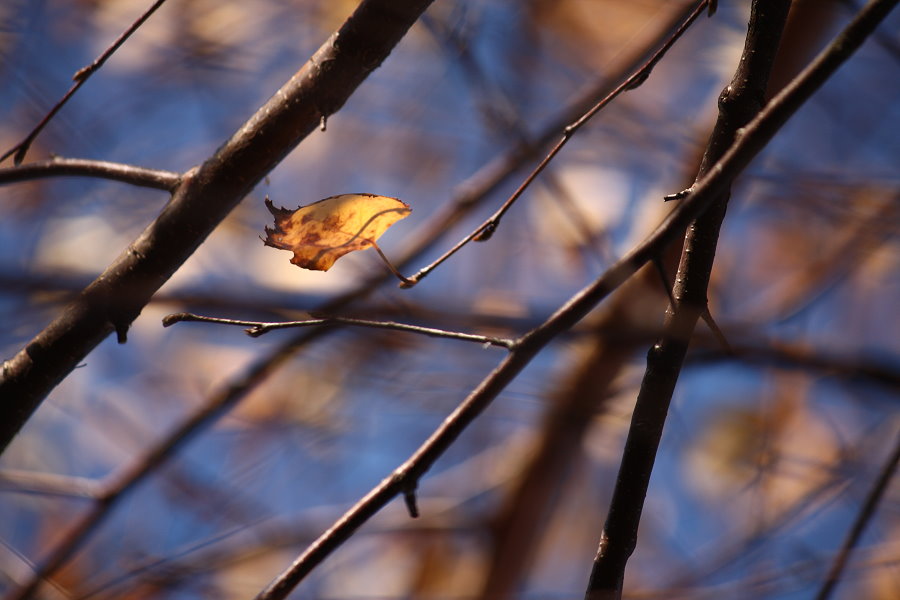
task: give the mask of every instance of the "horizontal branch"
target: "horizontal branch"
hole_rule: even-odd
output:
[[[48,160],[29,163],[7,168],[0,168],[0,185],[52,177],[71,176],[88,177],[118,181],[141,187],[153,188],[173,192],[182,181],[182,175],[178,173],[98,160],[62,158],[53,158]]]
[[[388,321],[379,321],[342,317],[330,317],[314,318],[296,321],[276,322],[265,322],[203,316],[190,313],[176,313],[165,316],[163,320],[164,327],[168,327],[178,322],[203,322],[247,327],[246,333],[252,337],[257,337],[274,330],[315,326],[346,325],[370,328],[409,332],[432,337],[474,342],[486,345],[513,349],[515,341],[509,339],[478,335]]]

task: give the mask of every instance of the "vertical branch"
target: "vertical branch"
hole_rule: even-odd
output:
[[[724,217],[730,193],[730,181],[712,203],[688,228],[673,294],[675,302],[667,312],[663,336],[648,354],[646,371],[636,403],[609,511],[585,597],[590,600],[621,597],[626,564],[636,546],[641,514],[668,408],[695,324],[707,306],[707,289],[712,268],[720,226]],[[702,179],[735,141],[739,129],[748,123],[762,109],[769,76],[790,6],[790,0],[754,0],[744,48],[735,76],[719,97],[719,116],[710,138],[696,180]]]

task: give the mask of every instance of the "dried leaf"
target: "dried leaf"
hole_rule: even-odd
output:
[[[376,246],[376,240],[395,222],[407,216],[411,211],[410,207],[398,199],[371,194],[344,194],[327,198],[293,211],[275,207],[267,197],[264,203],[275,218],[275,229],[265,228],[267,236],[263,241],[267,246],[293,251],[292,263],[306,269],[326,271],[343,255],[353,251]]]

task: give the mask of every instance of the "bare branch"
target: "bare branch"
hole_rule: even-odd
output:
[[[636,546],[643,506],[672,395],[698,318],[708,313],[707,292],[720,228],[729,199],[731,180],[727,180],[711,201],[710,206],[689,226],[672,294],[675,298],[667,312],[663,335],[648,353],[647,366],[635,406],[612,498],[585,594],[585,600],[621,599],[626,565]],[[704,178],[737,137],[738,130],[749,122],[762,108],[769,77],[790,7],[790,0],[762,1],[754,0],[745,45],[734,78],[719,97],[719,116],[708,143],[697,178]],[[696,190],[693,186],[686,196],[689,202]]]
[[[163,320],[163,325],[167,327],[179,322],[203,322],[248,327],[246,333],[252,337],[257,337],[273,330],[317,326],[347,325],[414,333],[431,337],[461,340],[510,349],[514,348],[514,340],[464,333],[388,321],[378,321],[332,316],[295,321],[279,322],[264,322],[202,316],[190,313],[174,313],[166,316]]]
[[[727,204],[730,184],[737,172],[720,179],[728,171],[725,167],[754,139],[770,139],[774,132],[862,43],[896,4],[896,0],[875,0],[868,4],[832,43],[799,75],[751,120],[762,104],[770,70],[790,5],[790,1],[772,2],[754,2],[745,49],[735,77],[719,98],[720,114],[699,171],[698,180],[682,202],[691,203],[705,182],[718,178],[721,182],[709,199],[708,208],[698,214],[687,235],[674,291],[676,303],[667,314],[665,335],[648,353],[647,368],[635,408],[613,496],[585,597],[590,600],[621,598],[625,566],[636,545],[638,525],[668,407],[695,324],[706,309],[706,295],[719,229]]]
[[[648,60],[606,96],[589,109],[575,121],[564,127],[563,136],[497,211],[468,235],[430,264],[422,268],[409,278],[407,283],[403,283],[400,287],[409,287],[417,283],[471,241],[487,241],[493,234],[503,217],[510,208],[562,149],[573,135],[599,112],[623,92],[634,89],[646,81],[655,66],[688,28],[699,16],[707,5],[707,0],[702,0],[679,27]]]
[[[297,349],[327,334],[331,329],[316,327],[294,336],[258,359],[239,377],[231,381],[205,400],[202,406],[171,432],[147,450],[134,464],[125,474],[118,478],[105,496],[106,501],[80,518],[79,523],[73,524],[60,546],[51,551],[34,575],[35,579],[45,578],[54,572],[81,546],[103,521],[108,513],[126,494],[177,452],[179,448],[243,399],[247,394],[292,357]],[[460,186],[451,203],[428,223],[417,231],[398,264],[405,265],[434,246],[453,226],[481,204],[491,193],[515,174],[524,162],[533,158],[539,149],[551,143],[559,130],[582,114],[600,98],[610,94],[610,85],[604,77],[589,88],[558,114],[530,141],[522,141],[480,169]],[[365,296],[380,283],[388,279],[389,273],[372,276],[353,289],[328,302],[319,309],[328,312],[340,309]],[[640,67],[645,61],[646,49],[626,58],[610,80],[617,81]],[[661,43],[669,34],[665,33],[661,40],[656,40],[651,46]],[[666,32],[674,27],[674,23],[662,29]],[[683,20],[683,14],[677,16],[677,21]]]
[[[62,158],[55,157],[49,160],[24,164],[9,168],[0,168],[0,185],[51,177],[71,176],[90,177],[118,181],[141,187],[153,188],[173,192],[183,180],[181,174],[168,171],[151,169],[118,163],[97,160]]]

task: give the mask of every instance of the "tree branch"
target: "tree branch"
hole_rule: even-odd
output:
[[[56,157],[49,160],[30,163],[8,168],[0,168],[0,185],[51,177],[70,176],[79,176],[113,180],[131,184],[140,187],[147,187],[172,192],[178,187],[182,180],[181,174],[168,171],[150,169],[117,163],[95,160],[63,158]]]
[[[851,555],[867,525],[873,516],[900,462],[900,432],[897,433],[895,446],[885,462],[877,478],[869,492],[840,550],[834,560],[817,595],[815,600],[826,600],[830,598],[842,575],[845,567]]]
[[[621,598],[626,562],[635,548],[641,513],[668,407],[695,324],[706,307],[706,294],[720,225],[726,210],[731,176],[723,180],[710,205],[691,226],[686,237],[674,293],[676,304],[668,311],[663,338],[649,351],[646,372],[636,404],[609,512],[584,598],[593,600]],[[896,4],[896,0],[875,0],[865,7],[839,36],[752,121],[751,117],[762,105],[768,78],[790,3],[790,1],[754,1],[745,49],[733,81],[719,98],[720,114],[697,177],[701,182],[716,174],[741,146],[768,124],[783,123],[798,106],[797,102],[813,93],[845,59],[852,54]],[[687,193],[689,203],[697,188],[697,183]]]
[[[206,399],[200,408],[149,448],[119,475],[105,492],[102,502],[71,525],[63,539],[39,565],[27,586],[37,586],[37,582],[49,576],[65,563],[101,524],[112,509],[125,495],[176,453],[185,444],[243,399],[247,394],[292,357],[296,350],[328,333],[328,329],[317,327],[297,334],[255,361],[240,377],[233,379]],[[415,232],[399,264],[405,265],[434,246],[451,227],[480,205],[495,190],[517,172],[525,161],[534,158],[539,149],[553,142],[559,130],[582,114],[611,91],[609,81],[617,81],[640,67],[649,51],[643,50],[632,57],[628,57],[609,79],[603,78],[583,93],[557,115],[530,141],[523,141],[483,167],[459,186],[452,202],[426,225]],[[373,275],[353,289],[326,303],[319,309],[328,312],[340,309],[366,295],[376,286],[390,277],[388,273]],[[677,16],[679,22],[687,15]]]
[[[43,399],[99,342],[115,329],[120,343],[125,341],[129,325],[153,295],[254,186],[329,115],[337,111],[359,85],[386,57],[432,0],[365,0],[345,23],[281,89],[200,167],[188,171],[162,213],[114,262],[16,356],[3,364],[0,385],[0,449],[4,449]]]
[[[609,510],[585,595],[586,600],[621,599],[627,562],[636,546],[642,510],[671,399],[697,319],[707,310],[707,289],[715,255],[719,231],[729,199],[731,181],[726,181],[707,209],[690,226],[687,232],[670,305],[661,338],[648,353],[647,366],[635,406]],[[697,179],[703,178],[734,142],[739,128],[747,124],[762,108],[769,77],[790,6],[790,0],[753,0],[744,49],[733,79],[719,96],[719,115],[700,166]]]
[[[493,234],[505,214],[569,141],[573,135],[598,113],[623,92],[637,88],[648,79],[653,69],[680,37],[699,16],[707,5],[707,0],[702,0],[663,44],[647,61],[631,74],[607,95],[574,121],[563,128],[563,136],[494,214],[438,258],[428,265],[420,269],[403,283],[400,287],[410,287],[416,284],[469,243],[473,241],[487,241]]]
[[[509,339],[478,335],[388,321],[377,321],[362,319],[332,316],[295,321],[277,322],[266,322],[210,317],[187,313],[176,313],[165,316],[162,323],[166,327],[178,322],[204,322],[248,327],[245,332],[252,337],[257,337],[274,330],[281,329],[336,325],[347,325],[388,330],[409,332],[432,337],[467,341],[510,349],[514,347],[514,341]]]
[[[354,533],[363,524],[394,498],[410,488],[410,482],[418,480],[469,425],[544,346],[580,320],[614,289],[662,251],[665,246],[728,189],[730,183],[775,135],[788,119],[852,54],[899,0],[874,0],[804,71],[772,100],[760,114],[744,127],[724,156],[709,168],[707,173],[696,182],[688,196],[653,233],[590,285],[574,296],[544,323],[524,336],[516,347],[445,420],[411,457],[361,499],[314,542],[280,575],[257,596],[257,600],[282,600],[319,564]]]

